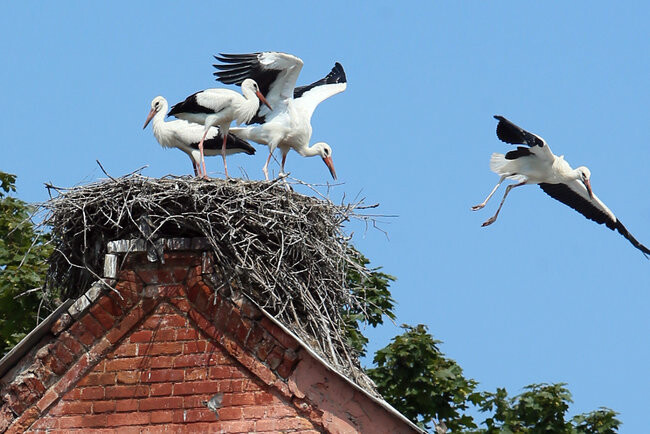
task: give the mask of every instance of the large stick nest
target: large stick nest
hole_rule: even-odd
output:
[[[344,374],[369,391],[374,389],[360,369],[357,356],[347,343],[343,331],[342,311],[347,307],[362,309],[364,304],[355,297],[348,287],[346,276],[351,267],[362,276],[369,272],[357,260],[340,225],[352,217],[365,218],[356,212],[360,205],[335,205],[327,199],[310,197],[294,192],[283,181],[265,182],[238,180],[206,180],[184,177],[149,178],[133,174],[69,189],[54,188],[60,193],[44,205],[49,211],[44,223],[52,228],[56,252],[50,257],[48,283],[61,289],[69,298],[78,296],[103,273],[103,261],[108,241],[140,238],[155,244],[155,239],[181,237],[207,237],[214,253],[217,272],[226,282],[244,291],[268,312],[277,318]]]

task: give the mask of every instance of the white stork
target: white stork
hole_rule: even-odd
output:
[[[192,162],[195,176],[199,174],[201,158],[198,146],[204,133],[204,128],[198,124],[188,122],[184,120],[163,121],[168,109],[168,102],[164,97],[158,96],[151,101],[151,109],[144,124],[143,129],[153,120],[152,126],[154,135],[160,145],[166,148],[177,148],[187,154]],[[209,156],[220,154],[223,140],[223,135],[215,127],[209,129],[208,133],[204,141],[204,153]],[[249,143],[232,134],[228,134],[226,145],[226,155],[238,153],[255,154],[255,149]]]
[[[484,201],[480,204],[472,207],[472,211],[483,208],[502,182],[506,179],[518,180],[518,183],[508,185],[502,200],[494,216],[485,221],[482,226],[490,225],[495,221],[508,194],[512,188],[528,184],[538,184],[544,192],[582,214],[587,218],[618,232],[647,257],[650,253],[649,249],[635,239],[602,201],[592,192],[589,168],[582,166],[574,169],[565,161],[563,156],[558,157],[553,154],[544,139],[521,128],[501,116],[493,116],[499,121],[496,131],[498,138],[506,143],[527,145],[528,147],[519,146],[514,150],[505,154],[493,153],[490,162],[491,170],[501,176],[500,180]]]
[[[211,126],[218,126],[223,135],[222,152],[226,177],[228,177],[226,158],[226,141],[231,122],[235,121],[239,124],[248,122],[258,110],[261,101],[269,107],[271,107],[259,90],[257,83],[249,78],[242,83],[242,95],[230,89],[209,89],[195,93],[179,103],[173,106],[168,115],[172,115],[180,119],[204,125],[204,134],[198,146],[201,154],[202,176],[207,177],[205,167],[203,143]]]
[[[336,179],[331,147],[325,142],[319,142],[309,146],[312,133],[311,118],[316,106],[326,99],[346,89],[346,77],[343,68],[338,62],[327,76],[307,86],[295,87],[297,78],[303,66],[303,60],[290,54],[275,52],[263,52],[248,54],[221,54],[214,58],[223,63],[212,65],[219,70],[213,74],[224,84],[241,84],[245,79],[252,78],[259,84],[261,90],[274,109],[261,107],[256,115],[249,123],[257,123],[261,124],[233,130],[242,138],[268,145],[269,155],[262,171],[268,181],[268,165],[275,149],[280,148],[282,155],[281,172],[283,173],[287,155],[291,148],[304,157],[320,156],[328,168],[333,178]]]

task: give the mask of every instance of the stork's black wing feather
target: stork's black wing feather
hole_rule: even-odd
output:
[[[217,80],[225,84],[231,84],[240,85],[247,77],[255,80],[261,93],[265,96],[268,94],[271,85],[276,79],[278,75],[281,71],[262,66],[258,56],[262,53],[242,54],[222,54],[213,57],[221,63],[212,65],[219,70],[213,73],[217,78]]]
[[[527,156],[534,155],[530,150],[530,148],[524,147],[517,147],[517,149],[512,151],[510,151],[505,154],[505,158],[508,160],[513,160],[518,158]]]
[[[300,98],[304,93],[316,87],[321,85],[342,83],[346,83],[346,76],[343,68],[340,63],[336,62],[335,65],[327,76],[317,81],[305,86],[296,87],[294,90],[294,99]]]
[[[524,144],[530,146],[537,146],[544,147],[544,141],[538,136],[527,131],[516,125],[504,117],[495,114],[494,118],[499,120],[496,131],[498,138],[503,141],[510,144]]]
[[[232,133],[228,133],[226,144],[226,149],[232,150],[236,150],[238,149],[249,155],[254,155],[256,151],[254,147],[248,142],[240,138]],[[215,137],[204,140],[204,149],[210,149],[219,150],[222,148],[223,138],[221,131]],[[198,142],[188,145],[194,149],[198,149]]]
[[[556,184],[544,183],[539,183],[540,188],[550,196],[559,201],[572,208],[587,218],[600,224],[604,224],[609,228],[617,231],[622,235],[635,247],[644,253],[645,256],[650,255],[650,250],[634,238],[620,221],[616,218],[612,219],[610,215],[601,209],[593,202],[578,193],[565,184],[560,183]]]

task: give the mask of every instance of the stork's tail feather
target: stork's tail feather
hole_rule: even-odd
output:
[[[506,167],[508,166],[509,160],[506,159],[504,154],[496,153],[492,153],[490,160],[490,170],[499,175],[504,175],[508,174]]]

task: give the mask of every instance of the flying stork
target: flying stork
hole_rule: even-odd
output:
[[[475,211],[483,208],[504,180],[509,179],[517,181],[517,183],[508,185],[502,200],[495,214],[481,225],[486,226],[494,223],[509,192],[513,188],[528,184],[538,184],[544,192],[599,224],[604,224],[612,230],[616,230],[647,257],[650,253],[649,249],[634,238],[612,212],[592,191],[590,180],[591,173],[587,167],[582,166],[574,169],[565,161],[563,156],[558,157],[553,154],[544,139],[521,128],[502,116],[494,116],[498,121],[496,132],[499,139],[506,143],[526,145],[504,154],[493,153],[490,162],[490,169],[501,177],[499,181],[484,201],[471,209]]]
[[[242,95],[230,89],[209,89],[194,93],[181,102],[173,106],[168,115],[192,122],[204,125],[204,134],[198,146],[201,155],[202,171],[202,176],[207,177],[205,166],[203,144],[211,126],[218,126],[223,136],[223,140],[221,154],[223,158],[226,178],[228,175],[226,157],[226,142],[230,125],[233,120],[239,124],[248,122],[258,110],[261,101],[270,108],[271,107],[260,91],[257,83],[251,79],[246,79],[241,83]]]
[[[199,174],[201,158],[198,146],[204,133],[204,128],[198,124],[179,119],[165,122],[164,119],[168,109],[168,102],[164,97],[158,96],[151,101],[151,110],[146,119],[143,129],[153,120],[152,126],[154,135],[160,145],[166,148],[174,147],[179,149],[189,156],[193,166],[195,175]],[[223,140],[223,136],[216,127],[211,127],[204,141],[204,154],[209,156],[220,154]],[[255,154],[255,148],[232,133],[227,135],[226,148],[226,155],[238,153]]]
[[[268,145],[269,155],[262,170],[268,180],[268,165],[275,149],[279,147],[282,153],[281,173],[283,173],[287,155],[291,148],[304,157],[320,156],[328,168],[333,178],[336,179],[331,147],[325,142],[319,142],[309,146],[312,133],[311,118],[316,107],[324,100],[345,90],[346,86],[346,77],[342,66],[337,62],[329,74],[324,78],[306,86],[294,87],[304,62],[299,58],[289,54],[277,52],[262,52],[249,54],[222,54],[214,57],[221,63],[213,65],[218,70],[214,74],[221,83],[238,85],[252,77],[259,85],[261,90],[273,108],[261,107],[249,123],[259,123],[259,125],[233,129],[241,138]]]

